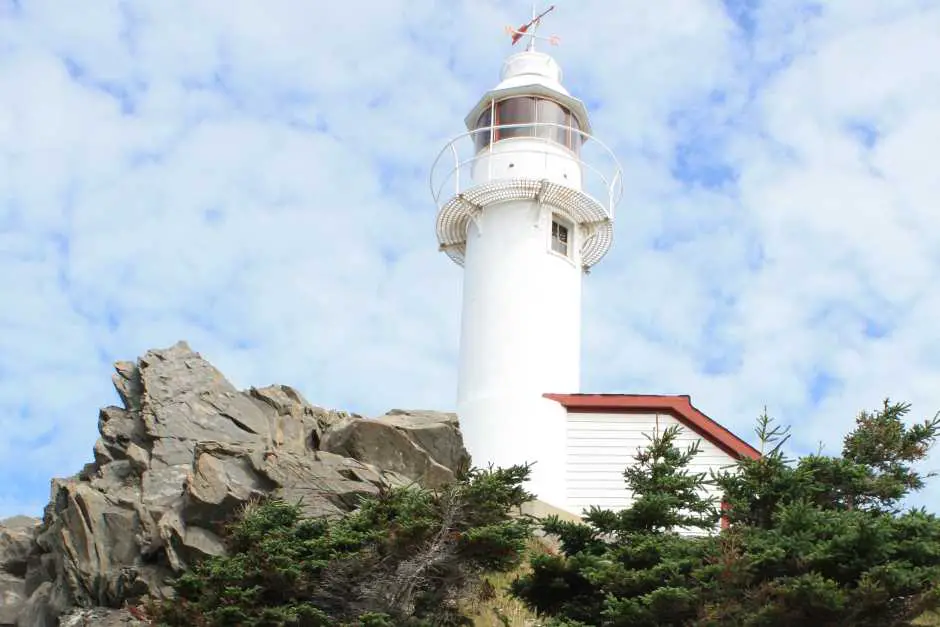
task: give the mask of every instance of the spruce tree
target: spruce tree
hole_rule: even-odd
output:
[[[685,624],[695,616],[701,603],[699,586],[693,578],[696,567],[701,565],[707,546],[707,537],[687,537],[679,534],[680,529],[706,531],[715,527],[719,518],[717,504],[703,493],[708,480],[704,474],[691,472],[688,467],[699,451],[698,443],[684,450],[677,448],[678,425],[649,436],[649,446],[635,455],[636,463],[624,472],[625,481],[634,498],[631,506],[618,512],[593,507],[584,515],[584,523],[572,523],[552,516],[544,524],[544,531],[560,538],[561,554],[536,556],[531,562],[532,572],[519,578],[513,585],[512,591],[538,612],[590,625],[625,625],[648,627]]]
[[[909,625],[924,612],[938,608],[940,576],[940,519],[922,509],[902,510],[901,501],[924,486],[926,477],[915,469],[938,438],[940,417],[908,426],[903,422],[911,406],[886,400],[878,411],[859,413],[854,429],[844,439],[841,454],[832,456],[816,453],[789,461],[781,451],[789,433],[773,426],[766,414],[759,420],[758,433],[765,452],[761,459],[740,461],[735,471],[717,473],[713,481],[728,497],[730,529],[719,540],[712,558],[723,565],[706,580],[711,584],[710,597],[702,613],[702,625],[774,625],[866,626]]]
[[[940,417],[909,426],[903,422],[910,406],[886,401],[878,411],[860,413],[839,455],[810,454],[792,461],[782,451],[789,434],[764,414],[756,427],[763,455],[757,460],[745,459],[706,478],[686,470],[697,450],[678,451],[673,431],[653,436],[648,449],[637,456],[637,464],[625,473],[626,487],[635,494],[633,505],[617,513],[592,508],[581,524],[548,520],[544,530],[560,537],[561,554],[534,558],[531,573],[516,580],[513,592],[557,625],[736,627],[838,626],[873,627],[911,625],[917,617],[940,606],[940,519],[922,509],[903,511],[901,502],[929,478],[916,470],[939,435]],[[680,528],[715,529],[713,504],[702,495],[709,486],[724,496],[728,528],[702,536],[680,535]]]

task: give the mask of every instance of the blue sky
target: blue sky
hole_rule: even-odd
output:
[[[454,403],[461,271],[436,249],[433,204],[427,191],[427,167],[481,94],[494,85],[509,44],[502,28],[528,15],[528,2],[415,0],[357,3],[227,0],[68,3],[0,0],[0,432],[0,515],[41,512],[51,476],[70,475],[91,459],[98,407],[117,401],[110,384],[111,363],[185,338],[241,387],[279,382],[294,385],[317,404],[377,415],[392,407],[451,409]],[[836,449],[859,409],[876,407],[885,396],[912,402],[916,419],[940,411],[940,291],[940,184],[934,154],[940,138],[940,0],[769,1],[663,0],[561,0],[543,29],[563,38],[555,53],[569,89],[588,103],[595,132],[620,156],[626,179],[612,251],[585,281],[584,391],[690,394],[697,407],[748,438],[762,408],[794,428],[793,450]],[[936,503],[937,485],[918,501]]]

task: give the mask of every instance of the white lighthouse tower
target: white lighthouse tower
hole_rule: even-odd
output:
[[[580,385],[581,277],[606,254],[612,243],[613,213],[622,188],[620,169],[613,154],[592,136],[585,105],[563,88],[561,68],[550,55],[535,50],[536,30],[544,13],[519,30],[510,30],[514,41],[528,39],[527,49],[506,58],[499,83],[479,100],[465,119],[468,131],[445,146],[431,170],[431,188],[438,207],[437,232],[441,250],[464,268],[457,411],[466,446],[477,466],[535,462],[529,489],[542,500],[561,507],[565,504],[566,408],[544,397],[545,393],[577,394]]]

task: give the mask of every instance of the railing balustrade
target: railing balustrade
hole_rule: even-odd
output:
[[[544,122],[505,124],[483,127],[463,133],[444,146],[433,163],[429,181],[433,198],[439,208],[451,198],[479,184],[473,175],[476,166],[483,160],[496,155],[502,156],[516,153],[526,158],[526,163],[531,165],[533,156],[542,155],[547,172],[549,160],[570,160],[577,164],[581,171],[579,190],[594,199],[604,207],[610,219],[614,218],[614,210],[623,193],[622,170],[613,152],[604,144],[589,134],[566,125]],[[493,180],[491,159],[487,164],[486,180]],[[507,138],[497,138],[508,130],[514,136]],[[477,141],[482,133],[488,134],[486,142]],[[557,142],[558,137],[568,137],[566,143]],[[447,158],[448,152],[452,156],[453,164]],[[577,143],[570,139],[578,135]]]

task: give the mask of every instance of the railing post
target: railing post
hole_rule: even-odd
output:
[[[542,148],[543,154],[544,156],[543,171],[547,173],[549,166],[549,151],[550,141],[543,138],[538,137],[538,130],[542,123],[536,123],[535,127],[533,128],[535,137],[538,139],[543,141]],[[546,128],[552,128],[547,126],[546,126]]]
[[[622,172],[618,165],[614,179],[614,183],[611,188],[610,193],[610,216],[612,220],[614,218],[615,200],[618,185],[622,188]]]
[[[490,132],[491,134],[491,140],[488,145],[487,150],[487,182],[492,181],[492,162],[493,146],[495,142],[496,132],[496,127],[491,120]]]
[[[455,162],[454,173],[455,171],[455,195],[458,195],[460,192],[460,168],[459,157],[458,152],[455,146],[457,139],[451,141],[450,145],[454,156]]]

